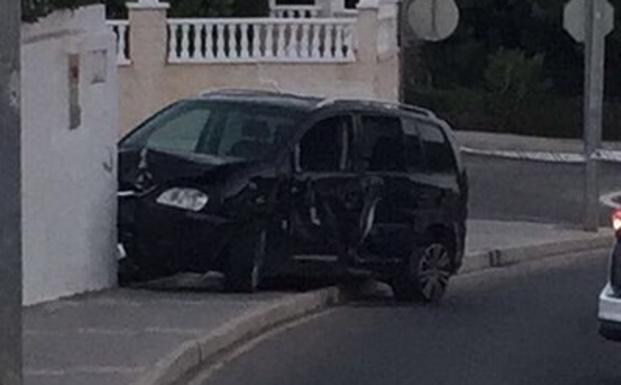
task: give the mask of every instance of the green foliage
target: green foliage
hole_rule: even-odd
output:
[[[528,58],[522,50],[506,50],[501,48],[498,52],[490,55],[489,63],[484,73],[484,83],[487,94],[487,112],[494,117],[495,124],[508,131],[520,130],[520,118],[527,106],[533,103],[538,104],[539,100],[548,87],[542,79],[542,73],[544,58],[543,54],[538,54]]]
[[[522,100],[530,94],[536,94],[545,90],[541,77],[544,58],[544,54],[538,54],[528,58],[523,51],[517,50],[508,50],[500,49],[497,53],[490,55],[489,64],[484,73],[486,87],[492,92],[500,96],[508,96],[515,99]]]
[[[269,0],[167,0],[171,6],[169,13],[169,17],[244,17],[267,16],[269,13]],[[22,8],[23,20],[31,22],[56,10],[67,9],[74,9],[81,6],[99,3],[104,3],[106,6],[107,17],[113,19],[127,18],[127,13],[126,4],[128,0],[22,0]]]
[[[22,20],[26,22],[34,22],[39,18],[43,17],[56,10],[69,9],[74,9],[82,6],[100,3],[102,3],[102,0],[22,0]]]
[[[169,2],[171,7],[169,13],[170,17],[229,17],[233,15],[234,0],[228,0],[206,1],[204,0],[170,0]]]
[[[169,17],[243,17],[266,16],[269,14],[269,0],[173,0],[168,0],[170,6]],[[108,18],[127,18],[126,4],[126,0],[105,0],[107,9]]]
[[[564,31],[562,23],[563,8],[567,0],[457,0],[461,15],[460,24],[454,35],[447,40],[437,43],[417,42],[408,46],[404,53],[407,65],[405,71],[407,75],[406,92],[411,102],[434,107],[438,113],[448,116],[456,127],[464,129],[525,133],[549,136],[580,137],[581,129],[584,49]],[[621,116],[621,73],[618,69],[621,56],[621,0],[609,0],[616,8],[616,29],[607,39],[605,135],[621,139],[618,123]]]

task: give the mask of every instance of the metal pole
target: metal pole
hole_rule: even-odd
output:
[[[586,160],[585,175],[585,197],[584,228],[588,231],[597,231],[599,226],[599,208],[598,161],[593,157],[601,146],[602,130],[602,115],[604,92],[605,34],[604,27],[604,0],[585,0],[585,89],[584,112],[584,148]]]
[[[0,75],[0,385],[22,385],[22,282],[21,259],[21,138],[20,115],[20,48],[21,0],[0,0]]]
[[[406,30],[407,14],[409,4],[409,0],[401,0],[399,6],[398,21],[399,51],[399,102],[405,102],[406,81],[407,83],[406,74],[406,52],[409,47],[408,44],[408,38]]]

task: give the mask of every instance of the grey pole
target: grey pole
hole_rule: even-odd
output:
[[[405,102],[406,83],[409,79],[406,79],[406,53],[409,47],[408,44],[408,38],[406,30],[408,9],[410,1],[408,0],[401,0],[399,5],[398,22],[399,46],[400,44],[399,59],[399,102]]]
[[[21,316],[22,304],[21,237],[21,168],[20,164],[21,144],[20,109],[20,50],[21,0],[0,0],[0,64],[0,385],[22,385],[22,320]]]
[[[599,207],[598,162],[594,155],[601,146],[602,130],[602,115],[604,92],[605,33],[604,26],[604,0],[585,0],[585,89],[584,112],[584,149],[586,157],[584,199],[584,228],[588,231],[597,231],[599,224],[599,217],[598,213]]]

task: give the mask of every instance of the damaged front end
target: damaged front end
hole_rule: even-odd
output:
[[[130,270],[140,270],[139,275],[145,279],[185,272],[221,271],[225,268],[227,248],[243,226],[259,217],[268,215],[268,196],[271,185],[253,181],[255,176],[268,173],[257,179],[268,180],[270,173],[260,162],[247,162],[237,159],[220,159],[213,157],[183,155],[151,150],[141,150],[133,163],[137,165],[134,172],[121,176],[119,198],[119,242],[126,251],[127,259],[123,265],[132,265]],[[135,157],[130,151],[120,156]]]

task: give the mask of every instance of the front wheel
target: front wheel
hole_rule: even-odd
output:
[[[232,245],[228,257],[227,265],[225,271],[225,287],[227,291],[231,292],[252,293],[257,291],[260,287],[262,275],[262,269],[266,251],[267,232],[263,229],[258,230],[253,229],[249,231]]]
[[[438,241],[434,241],[429,244],[421,248],[415,248],[411,253],[406,263],[406,267],[403,273],[395,279],[392,285],[393,291],[396,299],[402,301],[419,301],[425,303],[439,303],[447,289],[450,278],[452,274],[452,263],[450,253],[450,249],[442,242]]]

